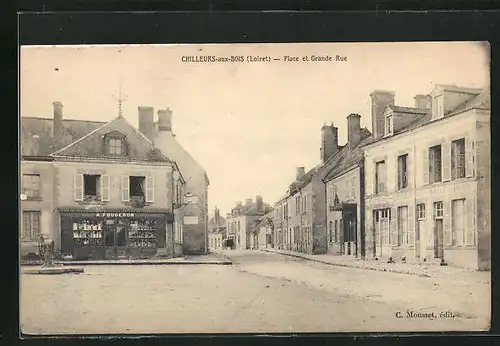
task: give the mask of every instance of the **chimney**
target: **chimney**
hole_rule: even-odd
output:
[[[355,148],[360,142],[361,140],[361,131],[360,120],[361,116],[358,114],[352,113],[347,117],[348,127],[348,144],[351,149]]]
[[[337,153],[338,149],[338,128],[331,123],[331,125],[323,125],[321,132],[322,142],[320,150],[321,159],[323,163],[327,161],[330,157]]]
[[[54,144],[56,147],[60,146],[61,142],[62,142],[63,130],[63,105],[60,101],[57,101],[53,102],[53,133],[52,133]]]
[[[216,206],[215,208],[214,214],[216,225],[219,226],[220,224],[220,213],[218,208]]]
[[[296,181],[298,181],[302,175],[303,176],[305,173],[305,167],[304,167],[301,166],[296,168]]]
[[[430,109],[431,107],[431,96],[429,95],[425,95],[419,94],[414,97],[415,101],[415,108],[422,109]]]
[[[395,105],[395,96],[394,92],[390,91],[375,91],[370,94],[371,100],[372,131],[373,137],[376,139],[384,136],[384,126],[385,120],[383,117],[385,110],[388,105]]]
[[[172,111],[168,108],[165,110],[158,110],[158,131],[172,131]]]
[[[139,131],[145,135],[147,137],[152,140],[154,136],[154,109],[153,107],[149,107],[140,106],[138,107],[139,123]]]
[[[262,196],[258,195],[256,197],[256,204],[257,210],[258,212],[262,212],[264,211],[263,206],[263,200]]]

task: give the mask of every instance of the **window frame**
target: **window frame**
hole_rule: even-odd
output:
[[[23,173],[22,176],[22,191],[25,196],[26,196],[27,200],[40,200],[41,198],[41,191],[42,187],[40,174],[38,173]],[[36,185],[37,189],[36,190],[28,188],[26,180],[29,176],[29,187]],[[33,196],[29,196],[31,195],[27,192],[30,191],[32,192],[36,191],[36,194]],[[33,182],[33,179],[35,176],[37,181],[35,185]]]
[[[386,175],[387,177],[386,170],[386,160],[380,160],[376,162],[375,163],[375,194],[385,193],[387,188],[386,183]],[[379,167],[383,168],[382,172],[379,172]],[[383,189],[380,189],[381,183],[383,187]]]
[[[403,190],[407,188],[408,188],[408,177],[409,173],[408,170],[408,159],[409,157],[408,153],[404,153],[406,154],[399,155],[397,158],[397,173],[398,179],[397,184],[398,190]],[[404,166],[404,171],[403,169]]]
[[[390,114],[385,117],[385,132],[384,132],[386,136],[392,135],[393,133],[393,116],[394,115]]]
[[[20,235],[21,237],[21,241],[38,241],[41,234],[41,210],[25,210],[21,213],[23,214],[22,225],[22,231]],[[33,231],[33,225],[36,224],[37,226],[37,230]],[[36,215],[37,217],[37,222],[35,223],[33,217]],[[28,229],[27,224],[29,224],[29,233]],[[27,218],[30,220],[27,223]]]
[[[420,220],[425,220],[426,218],[426,204],[424,203],[421,203],[417,204],[417,219]],[[423,213],[423,217],[422,215]]]
[[[442,143],[431,147],[429,147],[429,159],[428,163],[429,167],[429,184],[439,183],[443,182],[443,152]],[[439,149],[439,163],[440,164],[436,165],[437,157],[438,147]],[[435,179],[438,176],[436,168],[440,167],[439,168],[439,180]]]
[[[467,167],[466,160],[466,143],[465,138],[462,138],[451,141],[451,180],[461,179],[466,177],[466,165]],[[457,154],[457,148],[462,149],[462,152]],[[458,165],[460,158],[462,159],[461,165],[462,166]]]
[[[444,205],[443,201],[437,201],[433,203],[434,209],[433,213],[434,215],[434,219],[444,219]]]

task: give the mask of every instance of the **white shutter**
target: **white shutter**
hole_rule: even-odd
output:
[[[449,142],[446,142],[442,144],[442,179],[443,181],[447,181],[451,180],[451,158],[452,160],[451,151],[451,146]]]
[[[475,240],[476,236],[475,210],[476,210],[475,206],[476,200],[475,198],[469,198],[465,200],[465,219],[466,245],[469,246],[474,246],[476,242]]]
[[[109,201],[110,199],[110,176],[108,175],[102,175],[100,178],[100,185],[101,201]]]
[[[466,173],[466,177],[473,177],[474,175],[474,142],[469,137],[465,137],[465,160],[466,170],[465,168]]]
[[[122,191],[122,200],[123,202],[127,202],[130,201],[130,185],[129,176],[122,176],[122,187],[121,185]]]
[[[449,246],[453,244],[453,235],[451,225],[452,225],[451,218],[451,202],[447,201],[443,201],[443,223],[444,243],[445,245]]]
[[[146,176],[146,202],[154,202],[154,176],[152,175],[148,176]]]
[[[407,173],[406,171],[407,177],[407,184],[408,188],[413,188],[413,179],[414,179],[413,175],[412,166],[414,158],[410,153],[408,153],[407,158]]]
[[[75,174],[74,179],[74,200],[77,201],[83,201],[84,179],[83,174]]]
[[[392,208],[391,211],[389,226],[390,244],[393,246],[398,246],[398,224],[397,220],[398,217],[397,208]]]
[[[429,151],[430,150],[426,149],[423,151],[422,158],[422,185],[428,185],[429,183]]]
[[[409,205],[407,208],[407,223],[408,241],[408,245],[410,246],[414,246],[415,244],[415,223],[413,215],[415,209],[415,205]]]

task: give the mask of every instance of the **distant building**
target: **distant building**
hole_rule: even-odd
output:
[[[209,251],[220,251],[225,247],[224,243],[227,238],[227,233],[226,220],[220,214],[220,210],[216,207],[214,211],[214,217],[210,219],[209,224]]]
[[[234,244],[234,248],[241,249],[250,249],[253,244],[254,221],[272,210],[272,208],[268,204],[264,203],[261,196],[257,196],[254,203],[251,198],[245,200],[245,204],[238,202],[226,216],[226,221],[228,233],[228,238],[231,239]]]
[[[22,255],[33,251],[40,234],[47,240],[54,241],[55,249],[63,255],[69,255],[81,259],[119,258],[124,257],[149,257],[159,255],[174,256],[182,253],[182,237],[174,231],[182,201],[183,178],[175,162],[159,152],[150,141],[124,119],[121,115],[108,123],[70,120],[63,120],[63,103],[54,102],[54,118],[50,119],[22,117],[21,122],[21,247]]]
[[[251,236],[250,248],[255,249],[259,249],[270,248],[274,247],[273,238],[273,230],[274,232],[273,223],[273,219],[274,211],[272,211],[260,217],[254,221],[255,224],[252,237]]]
[[[172,127],[172,112],[170,109],[162,110],[158,110],[158,120],[154,122],[154,109],[150,107],[139,107],[139,131],[153,141],[155,147],[159,149],[162,153],[176,162],[182,174],[186,178],[185,191],[185,201],[183,229],[184,243],[184,251],[189,254],[201,254],[208,252],[208,190],[209,182],[208,177],[205,171],[199,164],[180,144],[176,139]]]
[[[366,211],[366,255],[373,257],[413,260],[442,261],[455,265],[475,269],[490,269],[491,233],[490,112],[490,91],[444,85],[436,85],[429,95],[417,95],[415,107],[403,107],[395,106],[393,93],[377,91],[371,94],[374,141],[364,146],[365,153]]]

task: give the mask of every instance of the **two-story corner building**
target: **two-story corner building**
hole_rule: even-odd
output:
[[[372,139],[370,130],[360,127],[360,114],[351,114],[347,117],[348,125],[348,142],[339,151],[335,158],[333,168],[326,172],[323,180],[326,184],[327,200],[326,220],[327,224],[328,254],[347,255],[364,258],[365,254],[364,239],[365,228],[364,219],[364,165],[362,145],[369,143]]]
[[[220,215],[220,210],[216,207],[214,211],[214,216],[210,219],[209,224],[209,251],[219,251],[226,247],[224,245],[227,238],[227,226],[226,219]]]
[[[52,184],[52,212],[50,227],[51,231],[50,238],[55,241],[56,249],[63,254],[82,259],[91,258],[146,257],[164,253],[171,256],[179,252],[179,246],[174,243],[183,241],[174,230],[174,210],[182,205],[181,197],[175,194],[182,190],[183,178],[174,162],[170,160],[153,147],[152,143],[135,129],[120,115],[115,119],[96,128],[58,150],[48,149],[52,172],[52,176],[47,178],[48,184]],[[53,126],[58,126],[57,121],[62,118],[62,104],[54,103],[55,122]],[[62,132],[54,131],[54,143],[62,140],[56,136]],[[68,132],[75,133],[69,125]]]
[[[151,107],[139,107],[139,131],[152,141],[155,147],[159,149],[165,156],[176,162],[182,174],[185,178],[186,182],[184,187],[186,196],[186,204],[183,209],[184,215],[184,251],[188,254],[201,254],[208,252],[208,190],[209,182],[208,177],[205,171],[193,157],[190,153],[186,151],[176,139],[172,129],[172,112],[170,109],[162,110],[158,110],[158,117],[156,122],[154,118],[154,109]]]
[[[253,241],[254,221],[263,215],[273,210],[268,204],[264,202],[261,196],[257,196],[254,203],[251,198],[246,199],[245,204],[239,201],[236,205],[226,217],[226,222],[228,226],[228,237],[233,239],[235,249],[251,249],[253,245]]]
[[[48,156],[53,152],[69,144],[105,124],[101,122],[63,119],[62,112],[63,105],[59,102],[53,102],[54,109],[53,118],[21,117],[20,122],[20,209],[20,255],[24,256],[38,253],[38,242],[41,235],[47,240],[53,240],[59,249],[61,241],[60,234],[54,211],[55,207],[55,170],[52,162],[53,158]]]
[[[367,255],[386,258],[431,261],[435,259],[459,266],[475,269],[490,269],[491,208],[490,201],[491,182],[490,173],[490,88],[483,90],[437,84],[429,95],[417,95],[415,108],[394,106],[394,93],[376,92],[372,94],[372,110],[375,127],[375,137],[373,142],[365,146],[366,222],[366,235]]]

